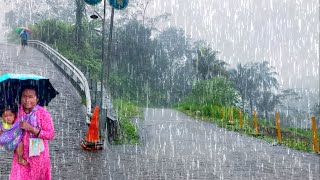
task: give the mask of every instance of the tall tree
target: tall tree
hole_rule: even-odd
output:
[[[278,73],[274,71],[274,67],[269,65],[270,64],[266,61],[261,62],[263,63],[255,63],[254,65],[257,72],[256,73],[257,76],[256,79],[259,83],[261,88],[262,86],[263,90],[263,91],[272,90],[273,88],[277,89],[279,85],[277,80],[275,76],[279,75],[278,74]]]
[[[286,112],[286,115],[287,117],[291,115],[293,111],[294,112],[298,112],[297,107],[296,109],[295,104],[301,100],[302,100],[302,97],[293,89],[283,89],[285,90],[281,90],[279,94],[280,102],[278,105],[278,110],[280,111],[282,110]]]
[[[277,96],[273,94],[275,90],[277,90],[279,86],[278,82],[275,76],[278,76],[277,72],[273,71],[274,67],[269,65],[270,64],[266,61],[261,62],[263,63],[255,63],[254,66],[256,66],[256,71],[257,69],[256,75],[256,79],[262,89],[262,91],[260,94],[260,101],[258,97],[256,100],[256,104],[259,104],[261,109],[264,113],[265,118],[268,118],[268,112],[274,110],[275,106],[276,105],[278,101],[278,97]]]
[[[273,111],[275,109],[276,105],[280,103],[279,95],[277,95],[270,91],[263,91],[257,95],[256,104],[257,108],[265,113],[264,114],[265,119],[268,119],[268,112]]]
[[[218,51],[214,51],[209,47],[199,47],[201,48],[197,49],[197,54],[195,59],[193,59],[193,65],[195,69],[196,77],[197,80],[207,80],[212,78],[216,76],[227,76],[227,72],[226,67],[225,69],[226,63],[223,61],[218,59],[217,57]]]
[[[172,28],[168,28],[160,33],[157,37],[156,49],[160,50],[155,60],[159,62],[158,64],[162,66],[162,70],[156,70],[160,76],[160,81],[164,86],[160,89],[164,89],[167,93],[167,103],[177,100],[181,95],[186,93],[187,88],[185,88],[186,83],[191,83],[191,77],[189,73],[187,73],[190,62],[191,56],[191,47],[189,38],[185,37],[184,33],[182,29]]]
[[[272,66],[269,66],[268,62],[265,61],[261,63],[251,63],[247,65],[245,74],[246,84],[246,94],[250,105],[251,113],[253,112],[253,106],[258,104],[261,109],[264,113],[265,117],[267,117],[268,109],[268,104],[272,104],[273,100],[269,99],[271,98],[275,100],[276,96],[271,95],[270,93],[274,93],[274,92],[278,87],[278,83],[276,77],[274,77],[278,74],[274,71]],[[260,105],[261,103],[264,105]]]
[[[246,75],[247,71],[246,66],[243,66],[241,63],[236,66],[236,69],[234,69],[230,70],[230,77],[233,82],[234,82],[234,86],[236,90],[238,90],[239,93],[241,97],[242,111],[245,111],[245,102],[247,98],[246,95],[247,93],[246,88],[247,82],[248,80]]]
[[[85,8],[85,2],[82,0],[75,0],[76,8],[76,20],[75,35],[75,39],[76,45],[78,49],[79,50],[84,47],[85,37],[85,35],[83,25],[83,20]]]
[[[250,106],[250,112],[252,113],[255,104],[263,113],[265,117],[268,118],[268,112],[274,109],[279,102],[279,96],[275,94],[275,92],[279,86],[276,77],[274,77],[278,74],[274,71],[272,66],[269,66],[268,62],[265,61],[261,63],[251,63],[243,65],[239,64],[237,65],[236,69],[230,70],[231,78],[234,82],[234,87],[238,90],[242,100],[242,107],[245,111],[245,101],[248,101]]]
[[[256,77],[256,72],[257,72],[254,65],[251,62],[250,64],[246,64],[244,67],[244,72],[243,76],[244,80],[244,87],[241,87],[246,91],[244,91],[246,99],[249,103],[250,109],[250,113],[253,113],[253,108],[256,96],[257,96],[257,92],[259,89],[259,84]]]

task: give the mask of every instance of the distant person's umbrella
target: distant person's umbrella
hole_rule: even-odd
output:
[[[28,29],[30,28],[24,27],[17,27],[15,30],[19,35],[23,30],[27,32],[29,35],[32,34],[32,30]]]
[[[39,98],[38,104],[41,106],[48,106],[49,102],[57,95],[59,94],[53,87],[48,78],[32,74],[16,74],[8,73],[0,76],[0,106],[4,106],[6,104],[15,103],[20,102],[21,90],[24,86],[30,86],[34,87],[37,91],[38,93],[38,100]]]
[[[20,37],[25,31],[27,35],[27,38],[31,38],[30,37],[32,33],[32,30],[28,29],[30,28],[24,27],[18,27],[14,30],[19,34]]]

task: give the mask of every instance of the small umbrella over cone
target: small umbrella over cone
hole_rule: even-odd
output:
[[[103,148],[103,144],[100,140],[99,133],[99,110],[98,106],[96,106],[93,113],[90,124],[85,140],[82,141],[80,145],[85,150],[102,150]]]

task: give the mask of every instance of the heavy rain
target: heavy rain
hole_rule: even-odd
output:
[[[320,113],[319,0],[202,0],[198,1],[188,0],[31,0],[25,1],[1,0],[0,12],[0,179],[115,179],[174,179],[306,179],[315,180],[320,179]],[[27,163],[20,162],[18,148],[11,150],[5,146],[8,122],[5,112],[10,100],[19,108],[12,126],[28,115],[28,109],[23,97],[25,91],[21,85],[26,82],[35,82],[37,105],[34,109],[49,113],[51,118],[39,118],[35,115],[38,124],[28,129],[21,122],[17,129],[22,129],[23,157]],[[44,91],[38,76],[50,82],[51,87]],[[49,125],[52,118],[55,136],[51,138]],[[40,145],[35,146],[28,140],[29,136],[38,141]],[[50,156],[50,165],[41,158]],[[54,88],[59,94],[47,93]],[[14,84],[19,75],[19,84]],[[35,152],[40,154],[30,155]]]

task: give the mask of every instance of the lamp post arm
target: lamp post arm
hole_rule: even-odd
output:
[[[95,10],[94,11],[99,17],[100,18],[103,20],[106,18],[104,18]]]

